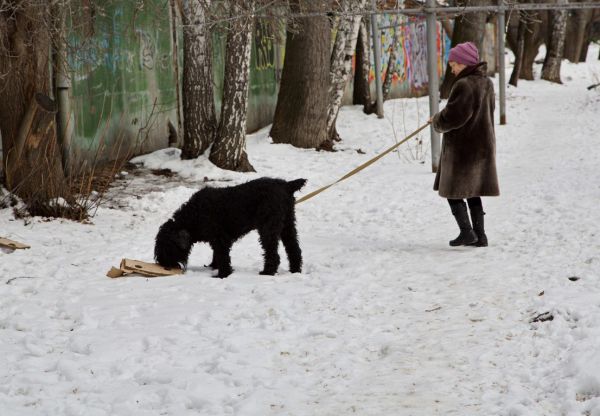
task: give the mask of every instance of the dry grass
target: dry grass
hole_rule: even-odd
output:
[[[44,170],[43,174],[36,176],[43,178],[41,183],[36,187],[27,186],[27,192],[17,192],[21,196],[22,204],[12,204],[15,217],[23,219],[36,216],[51,218],[63,218],[80,222],[87,222],[89,218],[94,216],[98,208],[105,200],[106,193],[129,159],[130,151],[122,151],[122,140],[118,140],[108,154],[123,155],[115,160],[107,162],[101,161],[101,156],[105,151],[105,146],[100,145],[91,161],[87,160],[70,169],[69,173],[63,178],[56,178],[49,163],[38,163],[38,169]],[[20,186],[16,186],[17,191]]]

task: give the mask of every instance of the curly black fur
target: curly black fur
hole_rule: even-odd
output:
[[[288,182],[280,179],[260,178],[241,185],[224,188],[205,188],[197,192],[173,214],[172,218],[161,226],[156,237],[155,260],[164,267],[186,267],[193,244],[197,242],[208,242],[213,250],[213,259],[210,267],[218,270],[218,277],[223,278],[232,273],[230,251],[234,242],[252,230],[257,230],[264,253],[264,268],[260,274],[273,275],[277,272],[280,261],[278,253],[278,243],[281,238],[288,257],[291,273],[301,273],[302,259],[295,224],[295,199],[293,194],[304,186],[306,179],[299,179]]]

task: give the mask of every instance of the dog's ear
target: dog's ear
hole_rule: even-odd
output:
[[[175,237],[175,242],[180,248],[184,250],[188,250],[191,245],[191,236],[190,234],[187,230],[183,229],[178,231]]]

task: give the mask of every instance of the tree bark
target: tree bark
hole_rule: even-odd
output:
[[[207,9],[210,5],[210,0],[203,1],[197,0],[183,0],[183,9],[181,13],[183,25],[183,77],[182,84],[184,127],[181,159],[193,159],[204,153],[213,142],[216,134],[217,122],[215,110],[213,85],[212,48],[211,32],[207,24]]]
[[[590,41],[588,37],[583,43],[580,55],[579,62],[582,63],[586,62],[588,50],[589,50],[589,46],[591,42]]]
[[[521,70],[519,75],[521,79],[530,80],[534,80],[533,67],[539,48],[544,42],[544,34],[548,31],[547,26],[547,13],[541,13],[533,11],[528,11],[526,14],[526,28],[522,63]]]
[[[352,61],[356,48],[358,33],[360,27],[361,15],[351,16],[341,16],[336,33],[336,38],[331,57],[330,71],[329,100],[330,100],[327,118],[327,126],[328,136],[330,141],[339,140],[335,126],[341,103],[352,68]],[[363,9],[367,0],[343,0],[341,12],[348,12],[359,11]]]
[[[515,57],[515,61],[510,79],[509,84],[517,87],[521,68],[522,66],[524,49],[525,39],[525,34],[527,26],[525,19],[521,16],[519,23],[518,29],[516,50],[514,52]]]
[[[244,172],[255,171],[248,159],[246,152],[246,127],[248,100],[251,48],[251,43],[254,24],[252,16],[230,20],[227,36],[225,56],[225,69],[223,95],[220,120],[215,141],[211,149],[210,160],[220,168]],[[233,0],[228,4],[231,17],[246,14],[254,7],[254,1]]]
[[[567,21],[567,33],[565,42],[564,57],[574,63],[581,62],[582,52],[586,38],[586,34],[593,15],[593,10],[574,10],[569,13]]]
[[[7,178],[12,187],[14,192],[22,196],[27,203],[35,201],[46,202],[51,198],[63,196],[65,189],[65,184],[56,131],[56,114],[57,110],[56,103],[44,94],[36,93],[32,99],[22,120],[13,149],[15,155],[7,159]]]
[[[579,61],[580,63],[586,62],[589,46],[592,41],[593,28],[594,18],[594,10],[590,10],[591,14],[590,14],[586,29],[582,46]]]
[[[561,84],[560,71],[566,33],[567,15],[567,10],[554,10],[549,12],[549,27],[547,45],[547,51],[542,70],[541,78],[553,82]],[[567,4],[569,0],[557,0],[557,4]]]
[[[474,13],[462,14],[455,19],[455,24],[452,35],[452,48],[458,44],[469,41],[474,42],[481,54],[485,32],[485,26],[487,13],[483,12],[481,13]],[[448,98],[452,86],[455,78],[451,71],[449,64],[445,72],[444,79],[440,87],[440,98]],[[456,6],[484,6],[490,4],[490,0],[456,0]]]
[[[36,2],[31,4],[9,5],[0,12],[0,86],[0,128],[3,143],[5,180],[7,188],[20,196],[28,203],[34,199],[38,201],[45,201],[60,195],[65,188],[64,172],[62,168],[60,151],[57,141],[54,103],[44,95],[50,91],[50,82],[49,71],[51,42],[55,23],[47,5]]]
[[[448,37],[452,38],[453,34],[453,27],[449,19],[443,19],[442,21],[441,19],[441,24]]]
[[[329,138],[327,128],[330,52],[330,28],[329,19],[325,16],[316,16],[312,17],[301,17],[296,20],[297,25],[291,31],[288,27],[286,42],[286,51],[279,93],[273,123],[270,134],[275,143],[288,143],[297,147],[308,148],[317,148]],[[309,7],[304,11],[313,12],[322,12],[328,7],[320,2],[313,4],[307,2]],[[299,11],[299,0],[291,0],[292,11]]]
[[[353,99],[353,104],[363,105],[363,110],[366,114],[370,114],[374,112],[374,106],[373,108],[369,81],[369,77],[371,68],[370,59],[370,55],[369,38],[367,26],[368,19],[362,18],[357,41],[356,54]]]
[[[396,72],[396,67],[397,53],[399,46],[399,36],[398,34],[401,29],[398,27],[393,28],[393,35],[392,42],[389,48],[389,57],[386,70],[382,89],[383,91],[383,99],[384,101],[388,100],[391,92],[391,88],[393,79],[393,76]],[[400,22],[396,21],[396,25]]]

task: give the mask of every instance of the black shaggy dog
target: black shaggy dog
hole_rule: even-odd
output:
[[[240,185],[224,188],[205,188],[197,192],[173,214],[172,218],[161,226],[156,237],[155,252],[155,260],[164,267],[186,267],[193,244],[197,242],[208,242],[213,250],[213,258],[210,267],[219,271],[217,277],[224,278],[231,274],[230,251],[234,242],[252,230],[257,230],[264,253],[264,268],[259,274],[274,275],[277,271],[280,261],[278,253],[278,245],[280,238],[287,253],[291,273],[301,273],[302,259],[295,224],[295,202],[294,193],[303,187],[307,180],[299,179],[289,182],[279,179],[261,178]]]

